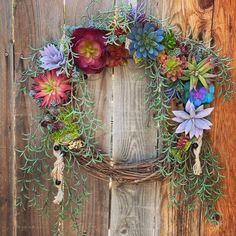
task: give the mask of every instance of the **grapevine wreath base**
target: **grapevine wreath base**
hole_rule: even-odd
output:
[[[157,169],[157,165],[158,159],[156,158],[149,159],[133,163],[117,162],[113,161],[110,157],[106,157],[100,162],[95,165],[89,162],[89,161],[86,157],[75,154],[79,161],[79,162],[87,172],[88,174],[105,181],[109,181],[111,179],[120,183],[136,183],[148,181],[153,181],[163,179],[163,178],[160,174]],[[55,148],[58,148],[57,144]]]
[[[74,150],[75,152],[75,156],[78,160],[83,169],[87,170],[88,174],[105,181],[109,181],[111,179],[120,183],[139,183],[141,182],[162,180],[165,177],[160,174],[158,169],[158,165],[160,157],[151,158],[140,161],[136,161],[135,163],[131,163],[114,161],[104,153],[104,157],[101,162],[96,163],[96,165],[90,162],[90,160],[82,155],[79,155],[79,151]],[[193,170],[196,176],[202,173],[199,155],[201,148],[202,139],[200,139],[193,144],[193,149],[192,154],[195,158],[195,162]],[[60,153],[58,156],[58,152],[61,153],[60,149],[60,145],[54,145],[54,156],[60,159]],[[55,176],[55,181],[62,177],[56,178]],[[61,162],[64,161],[62,157]],[[60,161],[55,163],[57,165]],[[94,150],[95,153],[98,150]],[[80,148],[83,149],[83,147]]]
[[[206,47],[206,43],[183,37],[173,27],[153,16],[146,15],[143,10],[144,6],[121,5],[104,12],[100,12],[95,16],[86,16],[81,26],[66,26],[61,39],[48,42],[39,49],[32,49],[32,54],[28,57],[29,63],[21,78],[22,90],[30,95],[42,111],[35,118],[29,133],[25,135],[26,145],[19,152],[23,164],[21,168],[23,178],[18,181],[20,192],[17,205],[22,207],[39,206],[44,192],[44,204],[40,206],[44,212],[48,214],[51,201],[60,206],[56,209],[59,217],[54,227],[55,233],[58,229],[61,221],[70,216],[74,223],[73,227],[78,230],[79,226],[77,220],[83,200],[89,195],[85,186],[86,178],[81,175],[81,167],[87,170],[87,173],[103,180],[112,180],[121,183],[135,183],[158,180],[169,177],[171,187],[175,189],[174,194],[170,199],[174,205],[185,204],[191,211],[199,201],[204,208],[206,217],[213,223],[217,223],[214,216],[218,213],[215,208],[215,203],[222,194],[220,183],[223,177],[220,172],[221,168],[218,164],[217,158],[213,153],[206,130],[210,129],[212,125],[209,116],[213,110],[210,104],[214,99],[216,85],[224,99],[228,99],[233,94],[229,63],[230,59],[220,56],[214,47]],[[90,94],[87,83],[90,75],[100,73],[107,68],[113,68],[119,66],[126,66],[129,60],[133,60],[145,72],[143,77],[147,82],[146,99],[147,112],[152,116],[159,131],[157,139],[158,147],[150,159],[134,163],[116,162],[98,148],[95,138],[96,131],[102,128],[102,124],[95,116],[93,99]],[[52,191],[49,181],[49,172],[58,191]],[[52,171],[52,157],[56,160]],[[182,199],[180,203],[177,199]]]

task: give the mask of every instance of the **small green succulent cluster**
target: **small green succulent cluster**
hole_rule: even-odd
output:
[[[175,48],[176,44],[176,39],[174,34],[172,30],[171,30],[165,34],[162,44],[165,46],[165,50],[167,51],[172,50]]]
[[[55,142],[65,144],[69,143],[74,140],[80,136],[79,130],[79,126],[78,125],[74,119],[72,110],[71,108],[67,109],[69,108],[62,110],[57,117],[58,121],[63,122],[64,126],[63,128],[57,130],[50,135],[51,139]]]

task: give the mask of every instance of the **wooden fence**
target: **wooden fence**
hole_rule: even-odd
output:
[[[0,206],[1,212],[0,236],[44,236],[53,235],[50,231],[53,219],[53,215],[50,219],[40,216],[38,211],[30,209],[24,211],[16,208],[17,177],[21,174],[17,169],[20,163],[13,148],[24,145],[21,134],[29,130],[31,114],[37,112],[36,107],[25,96],[18,92],[15,82],[20,76],[26,65],[22,58],[29,53],[29,46],[38,47],[47,39],[57,38],[62,35],[63,24],[77,25],[90,0],[0,0],[0,70],[1,74],[0,83],[0,151]],[[110,185],[101,181],[88,177],[88,184],[91,194],[82,212],[79,220],[82,231],[87,232],[88,236],[179,236],[197,236],[202,235],[211,236],[236,236],[236,216],[235,212],[236,200],[236,161],[235,157],[236,149],[236,114],[235,110],[236,98],[222,107],[221,101],[216,98],[213,120],[214,126],[211,131],[214,148],[221,156],[221,163],[224,167],[225,180],[224,185],[225,199],[219,201],[218,208],[223,214],[222,223],[216,227],[205,224],[200,207],[193,215],[189,215],[184,207],[177,210],[168,206],[168,196],[169,190],[167,181],[132,185],[118,185],[114,183]],[[134,161],[144,158],[145,153],[150,153],[155,149],[157,131],[145,113],[144,96],[145,82],[137,79],[142,71],[136,69],[130,62],[127,67],[117,68],[113,71],[109,70],[98,76],[91,78],[89,85],[95,98],[97,116],[102,119],[107,129],[97,134],[97,140],[104,151],[110,152],[114,159],[130,160]],[[223,53],[236,58],[236,0],[146,0],[146,12],[164,18],[168,18],[171,23],[175,24],[185,32],[191,29],[194,37],[207,40],[213,37],[217,45],[223,49]],[[92,8],[93,12],[111,7],[115,3],[111,0],[101,0]],[[66,236],[71,236],[75,235],[70,227],[70,222],[64,222],[64,232]]]

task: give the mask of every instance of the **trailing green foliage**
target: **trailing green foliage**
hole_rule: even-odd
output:
[[[18,150],[21,165],[20,169],[22,174],[18,181],[18,191],[17,206],[26,209],[29,207],[36,207],[41,210],[45,215],[50,216],[54,211],[59,217],[53,227],[53,235],[63,235],[61,231],[61,221],[69,217],[73,222],[73,227],[79,236],[79,227],[77,219],[81,211],[83,203],[88,197],[89,193],[86,188],[86,178],[81,174],[80,170],[81,166],[76,156],[84,156],[90,159],[90,163],[100,162],[105,156],[98,150],[94,152],[96,145],[94,138],[95,133],[98,128],[102,128],[102,124],[95,116],[95,112],[93,108],[94,104],[89,91],[86,79],[81,71],[73,70],[71,78],[71,82],[75,88],[74,92],[71,96],[70,100],[65,106],[71,108],[62,108],[62,111],[57,117],[57,119],[66,123],[64,128],[52,133],[48,130],[42,127],[39,123],[45,118],[44,114],[38,115],[36,120],[32,123],[29,133],[24,135],[25,147]],[[55,160],[52,151],[53,141],[68,141],[73,137],[77,138],[79,134],[82,137],[85,145],[79,152],[74,153],[73,150],[69,150],[65,145],[64,149],[67,154],[65,158],[64,194],[66,195],[66,200],[58,207],[51,207],[51,203],[56,193],[56,189],[52,188],[53,181],[50,176],[52,168],[52,164]],[[35,49],[30,57],[26,59],[30,61],[27,68],[23,73],[20,86],[22,86],[21,90],[27,93],[30,81],[29,78],[34,77],[43,72],[39,68],[40,63],[37,56],[39,49]],[[54,107],[48,110],[55,113]],[[73,117],[74,122],[70,123]]]
[[[219,165],[217,157],[213,155],[211,147],[207,140],[204,140],[202,149],[201,154],[201,158],[202,168],[203,174],[198,176],[194,175],[192,167],[194,163],[194,157],[191,149],[187,152],[182,155],[182,160],[178,159],[178,163],[176,164],[172,174],[171,181],[171,185],[174,190],[174,195],[170,197],[173,204],[179,206],[187,206],[188,210],[192,210],[200,203],[204,210],[205,208],[205,215],[211,223],[218,224],[219,222],[217,218],[220,214],[215,208],[216,201],[222,196],[222,188],[221,184],[223,177],[221,173],[220,173],[222,169]],[[181,193],[181,197],[177,202],[177,198]]]

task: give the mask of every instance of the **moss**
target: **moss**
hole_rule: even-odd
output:
[[[73,112],[71,108],[62,110],[57,117],[57,120],[62,122],[64,123],[64,127],[54,132],[50,135],[51,139],[55,142],[62,143],[68,143],[72,141],[80,136],[79,129],[79,127],[74,118]]]

